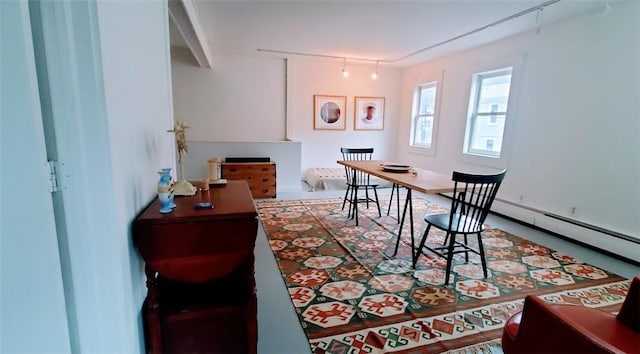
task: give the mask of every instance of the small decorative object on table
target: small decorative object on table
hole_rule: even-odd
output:
[[[208,202],[199,202],[193,207],[198,210],[199,209],[213,209],[214,207],[214,205],[212,203]]]
[[[215,186],[219,186],[226,185],[227,180],[222,178],[222,163],[221,159],[217,158],[211,158],[207,160],[208,164],[208,183]]]
[[[208,177],[209,183],[214,183],[219,180],[221,179],[221,160],[218,158],[211,158],[207,161],[208,163]]]
[[[166,131],[169,132],[175,133],[178,152],[178,159],[180,170],[180,180],[175,184],[174,194],[176,195],[191,196],[196,194],[197,188],[190,183],[184,179],[184,174],[182,161],[184,154],[188,152],[188,148],[186,142],[185,131],[190,127],[185,123],[187,122],[179,121],[174,124],[174,129]]]
[[[410,172],[411,168],[412,167],[408,165],[388,164],[385,164],[381,165],[381,166],[384,172],[403,173],[405,173]]]
[[[169,213],[176,206],[173,202],[173,182],[170,174],[171,168],[164,168],[157,172],[161,176],[157,186],[158,196],[161,204],[160,213]]]
[[[204,177],[200,183],[201,184],[200,189],[202,191],[208,191],[209,189],[209,179]]]

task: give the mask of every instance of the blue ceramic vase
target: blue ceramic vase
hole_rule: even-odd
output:
[[[173,183],[171,175],[171,168],[164,168],[157,172],[160,176],[157,189],[158,193],[158,197],[161,204],[160,213],[167,213],[171,212],[176,205],[173,201]]]

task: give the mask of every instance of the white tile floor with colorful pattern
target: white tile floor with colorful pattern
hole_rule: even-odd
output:
[[[299,354],[310,353],[309,343],[301,327],[276,263],[275,259],[267,241],[265,234],[260,224],[255,252],[256,258],[256,277],[258,297],[258,323],[259,327],[258,354]],[[588,260],[590,264],[599,267],[627,278],[640,274],[640,266],[633,265],[551,235],[502,218],[494,215],[489,215],[487,223],[498,228],[531,240],[535,242],[581,259]],[[313,192],[279,193],[278,199],[295,199],[318,198],[332,196],[342,196],[345,191]],[[442,197],[430,195],[416,195],[448,207],[450,201]],[[382,189],[379,194],[388,194],[391,189]]]

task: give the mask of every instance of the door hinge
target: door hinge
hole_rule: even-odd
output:
[[[59,191],[60,187],[59,174],[59,163],[56,161],[50,160],[49,162],[48,160],[49,174],[50,188],[50,192],[55,192]]]

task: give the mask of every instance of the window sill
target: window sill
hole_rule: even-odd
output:
[[[409,145],[407,152],[410,153],[418,155],[429,156],[435,156],[435,149],[434,147],[426,148],[413,146]]]
[[[462,153],[459,159],[459,162],[486,167],[498,169],[507,169],[507,159],[504,155],[499,158],[472,154]]]

